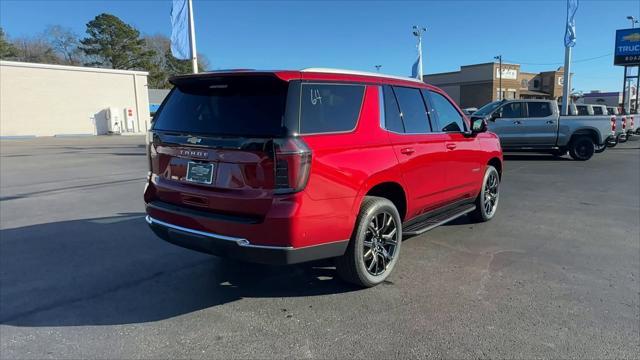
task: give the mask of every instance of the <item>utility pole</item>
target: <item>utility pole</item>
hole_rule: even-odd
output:
[[[413,28],[413,35],[417,37],[418,39],[418,46],[417,44],[418,52],[418,67],[417,71],[418,79],[423,82],[423,73],[422,50],[422,37],[424,32],[426,32],[426,28],[424,27],[419,27],[414,25]]]
[[[494,59],[499,60],[499,88],[498,90],[500,95],[498,96],[500,101],[504,99],[504,93],[502,87],[502,55],[497,55],[499,56],[495,56]]]

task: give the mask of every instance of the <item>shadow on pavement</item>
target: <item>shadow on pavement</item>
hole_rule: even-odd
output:
[[[336,274],[329,261],[282,267],[240,263],[190,251],[168,244],[157,238],[148,228],[141,212],[113,217],[70,221],[37,225],[0,231],[0,287],[0,323],[17,326],[69,326],[126,324],[156,321],[212,307],[245,298],[314,296],[357,290],[335,278]]]
[[[551,161],[555,162],[566,161],[572,161],[572,159],[566,155],[562,157],[555,157],[551,155],[547,154],[531,153],[516,153],[518,154],[510,153],[503,154],[504,160],[510,161]]]

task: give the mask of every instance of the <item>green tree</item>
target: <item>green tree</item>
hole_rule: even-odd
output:
[[[17,52],[17,50],[13,44],[8,41],[5,37],[5,34],[2,28],[0,26],[0,58],[3,59],[7,59],[15,56]]]
[[[140,32],[133,27],[125,23],[114,15],[104,13],[97,16],[87,24],[86,32],[88,36],[80,41],[81,45],[81,49],[85,55],[94,60],[87,63],[86,65],[109,67],[115,69],[146,69],[153,54],[145,45],[145,41],[140,36]]]

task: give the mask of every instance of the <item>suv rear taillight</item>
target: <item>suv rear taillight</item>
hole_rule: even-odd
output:
[[[622,130],[625,130],[626,128],[626,117],[623,117],[622,120]]]
[[[614,116],[612,116],[610,120],[611,124],[611,130],[613,134],[615,134],[616,128],[616,117]]]
[[[151,148],[153,140],[153,132],[149,130],[149,131],[146,132],[146,139],[145,144],[146,154],[148,165],[148,176],[150,176],[152,172],[152,167],[151,152]]]
[[[631,116],[630,119],[630,128],[633,129],[634,127],[634,116]]]
[[[301,139],[297,138],[288,138],[284,139],[278,139],[274,140],[275,176],[275,194],[284,194],[297,192],[303,190],[307,183],[311,165],[311,151]]]

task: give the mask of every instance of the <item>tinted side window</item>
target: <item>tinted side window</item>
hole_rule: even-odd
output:
[[[594,113],[594,115],[604,115],[604,113],[602,109],[603,108],[599,106],[595,106],[593,107]]]
[[[528,110],[528,117],[534,118],[537,117],[546,117],[552,115],[552,111],[550,105],[550,103],[546,102],[527,102]]]
[[[502,117],[507,118],[519,118],[523,117],[523,107],[521,102],[515,102],[504,105],[501,110],[502,112]]]
[[[438,93],[430,91],[430,96],[433,109],[437,115],[440,131],[449,132],[458,132],[465,131],[464,121],[462,116],[451,103],[445,97]]]
[[[302,84],[301,89],[301,133],[315,133],[338,132],[349,131],[355,128],[359,115],[364,92],[364,86],[360,85],[316,84]]]
[[[400,113],[399,107],[395,96],[393,91],[390,86],[384,86],[383,90],[384,92],[385,114],[385,128],[388,130],[399,133],[404,133],[404,127]]]
[[[427,133],[431,131],[427,116],[425,107],[422,95],[419,89],[402,87],[393,87],[400,108],[405,129],[405,133]]]

